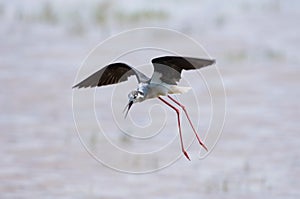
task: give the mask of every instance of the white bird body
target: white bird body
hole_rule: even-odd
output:
[[[175,85],[171,85],[163,83],[148,83],[150,84],[143,83],[139,83],[138,86],[137,91],[139,91],[145,94],[141,101],[138,102],[141,102],[147,99],[156,98],[160,96],[166,96],[169,94],[182,94],[187,92],[192,88],[190,87],[183,87]]]

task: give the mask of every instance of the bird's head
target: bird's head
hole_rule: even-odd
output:
[[[131,91],[128,95],[128,97],[129,101],[124,110],[125,112],[126,110],[125,117],[126,117],[130,109],[134,103],[140,102],[144,100],[145,98],[145,96],[143,92],[142,91],[134,90],[135,91]]]

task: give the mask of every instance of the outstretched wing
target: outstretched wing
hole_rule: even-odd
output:
[[[188,70],[199,69],[203,67],[211,65],[215,63],[215,60],[207,59],[203,59],[187,57],[171,56],[163,56],[165,57],[160,57],[152,59],[152,63],[154,66],[154,71],[151,82],[152,81],[158,81],[158,80],[168,84],[175,85],[178,83],[181,78],[181,74],[182,70]]]
[[[73,86],[72,88],[78,87],[79,88],[94,87],[99,86],[97,87],[114,84],[128,80],[129,76],[135,75],[137,78],[138,82],[145,82],[150,80],[148,77],[139,71],[131,67],[124,63],[113,63],[101,69],[79,83]]]

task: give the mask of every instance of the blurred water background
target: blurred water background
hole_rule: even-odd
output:
[[[0,0],[0,81],[1,85],[0,144],[1,148],[0,179],[0,198],[202,198],[299,198],[300,175],[299,129],[300,107],[299,103],[300,61],[299,51],[300,41],[299,17],[300,2],[291,0],[240,0],[220,1],[214,0],[134,1],[91,1],[69,0],[64,1]],[[216,60],[224,80],[227,96],[227,110],[226,123],[220,140],[209,156],[199,161],[195,156],[191,163],[182,158],[170,167],[154,173],[143,175],[135,175],[120,173],[104,167],[92,158],[83,148],[77,136],[72,114],[72,87],[79,66],[89,51],[99,43],[108,37],[127,29],[152,26],[174,29],[188,35],[202,44]],[[197,152],[198,148],[193,146],[190,150]]]

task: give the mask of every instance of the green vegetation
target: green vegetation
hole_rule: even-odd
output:
[[[131,12],[125,12],[122,10],[117,10],[113,9],[114,7],[110,1],[104,1],[96,6],[93,12],[93,21],[97,23],[95,24],[102,25],[107,24],[109,20],[114,22],[117,23],[135,23],[152,21],[161,20],[165,20],[168,18],[168,14],[166,12],[159,10],[139,10]]]
[[[151,10],[145,10],[141,11],[137,11],[132,13],[116,12],[115,16],[116,20],[122,23],[136,23],[146,21],[167,20],[166,19],[168,18],[168,14],[162,11],[158,10],[159,11]]]
[[[275,60],[279,61],[284,59],[284,54],[281,52],[277,50],[271,49],[267,49],[265,52],[266,57],[271,60]]]
[[[27,23],[37,23],[53,25],[63,25],[69,33],[77,35],[81,35],[85,33],[88,26],[97,26],[103,29],[112,24],[113,26],[124,25],[135,25],[139,23],[143,23],[168,20],[169,14],[162,10],[145,9],[141,9],[130,11],[121,9],[121,8],[116,6],[113,1],[102,1],[102,2],[91,5],[87,7],[88,11],[84,12],[79,11],[77,7],[67,9],[62,12],[55,7],[53,3],[49,2],[42,3],[38,8],[32,11],[29,11],[21,7],[15,10],[14,17],[16,20]],[[6,8],[0,5],[0,17],[3,13]]]
[[[52,24],[54,24],[58,22],[58,18],[51,4],[47,2],[47,3],[44,4],[40,13],[37,17],[39,19],[44,22]]]
[[[108,17],[108,16],[112,11],[112,5],[110,1],[106,1],[102,2],[97,5],[96,6],[93,12],[93,16],[95,23],[99,25],[103,25],[103,24],[107,23]]]

